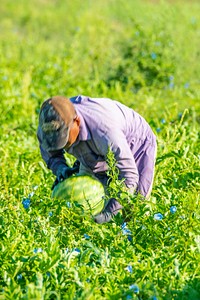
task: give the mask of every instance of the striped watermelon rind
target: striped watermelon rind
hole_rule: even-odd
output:
[[[61,199],[65,200],[72,203],[76,203],[80,204],[83,208],[85,213],[89,213],[94,216],[102,211],[104,207],[104,196],[105,198],[104,187],[100,181],[88,175],[74,175],[57,184],[54,189],[52,193],[52,198]]]

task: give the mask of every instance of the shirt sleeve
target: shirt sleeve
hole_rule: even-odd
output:
[[[99,149],[102,154],[104,153],[104,154],[106,158],[107,153],[105,155],[105,151],[107,152],[109,147],[114,154],[116,161],[116,166],[119,170],[119,179],[125,179],[125,183],[128,188],[132,194],[136,189],[137,189],[139,181],[139,176],[133,153],[132,153],[125,136],[122,131],[115,130],[111,130],[113,131],[100,140],[102,141],[99,140],[99,145],[100,145]]]
[[[46,164],[48,169],[51,169],[54,175],[58,175],[57,174],[58,167],[62,166],[60,165],[67,166],[66,161],[64,155],[64,151],[62,150],[55,151],[53,152],[49,152],[43,149],[41,145],[41,136],[40,127],[38,127],[37,136],[39,142],[40,152],[42,157]]]
[[[126,137],[122,134],[124,133],[118,133],[117,131],[117,133],[113,135],[113,138],[110,145],[111,149],[113,152],[115,156],[116,161],[116,165],[120,172],[119,177],[119,179],[125,179],[125,183],[126,185],[130,190],[131,191],[135,191],[138,185],[139,181],[139,176],[138,171],[133,154],[131,151],[130,147],[127,142]]]

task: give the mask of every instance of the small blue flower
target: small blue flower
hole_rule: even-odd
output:
[[[153,52],[152,54],[151,52],[151,57],[154,61],[157,57],[157,54]]]
[[[121,227],[122,228],[122,232],[124,235],[133,234],[131,232],[127,227],[126,223],[124,222]]]
[[[173,214],[177,211],[177,207],[175,206],[171,206],[170,208],[170,212]]]
[[[145,225],[142,225],[141,228],[142,230],[146,230],[147,229]]]
[[[179,113],[178,116],[179,120],[180,118],[181,120],[183,113]]]
[[[131,237],[132,233],[127,227],[127,225],[125,221],[121,226],[122,230],[122,234],[125,235],[127,235],[128,240],[131,242],[132,242],[132,235]]]
[[[169,83],[169,88],[173,89],[174,87],[174,83],[172,82]]]
[[[30,206],[31,202],[29,198],[27,198],[23,200],[22,203],[25,209],[28,209]]]
[[[121,227],[123,230],[126,226],[127,225],[125,221],[121,226]]]
[[[130,295],[127,295],[126,298],[126,300],[129,300],[134,298]]]
[[[49,278],[51,275],[51,273],[50,272],[46,272],[46,274]]]
[[[132,284],[132,285],[128,287],[130,288],[128,289],[133,290],[134,293],[139,293],[139,288],[136,284]]]
[[[185,89],[189,88],[189,83],[185,83],[184,86]]]
[[[41,253],[43,252],[42,248],[36,248],[32,251],[36,254],[39,253]]]
[[[157,41],[155,43],[156,46],[160,46],[161,44],[161,42]]]
[[[163,119],[161,119],[161,123],[164,124],[166,123],[166,121],[163,117]]]
[[[128,272],[133,273],[133,270],[131,265],[128,265],[126,268],[126,269]]]
[[[158,297],[154,296],[153,295],[152,300],[157,300],[157,298]]]
[[[84,238],[88,240],[90,239],[90,236],[86,234],[84,234]]]
[[[170,75],[169,78],[170,81],[173,81],[174,80],[174,76],[172,75]]]
[[[23,278],[22,274],[18,274],[17,276],[17,280],[21,280]]]
[[[128,235],[127,238],[129,242],[132,242],[133,239],[131,235]]]
[[[122,231],[123,235],[128,235],[133,233],[127,228],[128,229],[123,229]]]
[[[49,213],[50,218],[53,214],[53,212],[49,212]]]
[[[34,193],[35,194],[33,190],[31,193],[29,193],[28,197],[31,197],[29,198],[33,197]]]
[[[81,252],[79,248],[75,248],[74,251],[78,253],[80,253]]]
[[[194,24],[192,25],[196,24],[196,19],[197,18],[193,17],[191,19],[191,24]]]
[[[71,203],[70,202],[66,202],[67,207],[70,208],[71,207]]]
[[[157,133],[161,132],[161,128],[157,128],[156,131]]]
[[[163,215],[161,213],[158,213],[154,214],[154,219],[157,220],[162,220],[163,219]]]

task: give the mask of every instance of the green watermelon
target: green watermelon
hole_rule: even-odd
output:
[[[73,203],[77,202],[79,204],[83,207],[85,213],[91,213],[93,216],[101,212],[104,207],[104,198],[105,194],[104,192],[104,188],[100,181],[88,175],[76,175],[68,178],[61,182],[56,185],[52,193],[52,198],[63,199]]]

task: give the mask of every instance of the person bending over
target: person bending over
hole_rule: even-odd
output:
[[[106,98],[96,98],[81,95],[69,98],[61,96],[55,96],[43,102],[40,110],[37,136],[39,141],[41,154],[49,169],[51,169],[56,178],[54,185],[72,175],[73,173],[88,174],[95,176],[106,188],[108,181],[107,173],[108,167],[106,161],[109,148],[113,152],[116,162],[116,166],[119,170],[119,179],[124,179],[124,182],[131,194],[139,193],[145,198],[149,198],[152,188],[154,174],[156,151],[156,138],[149,125],[142,116],[132,109],[117,101]],[[94,218],[95,222],[100,223],[108,222],[122,209],[122,205],[115,199],[111,198],[102,212]],[[77,161],[73,168],[68,167],[64,155],[65,151],[75,157]]]

